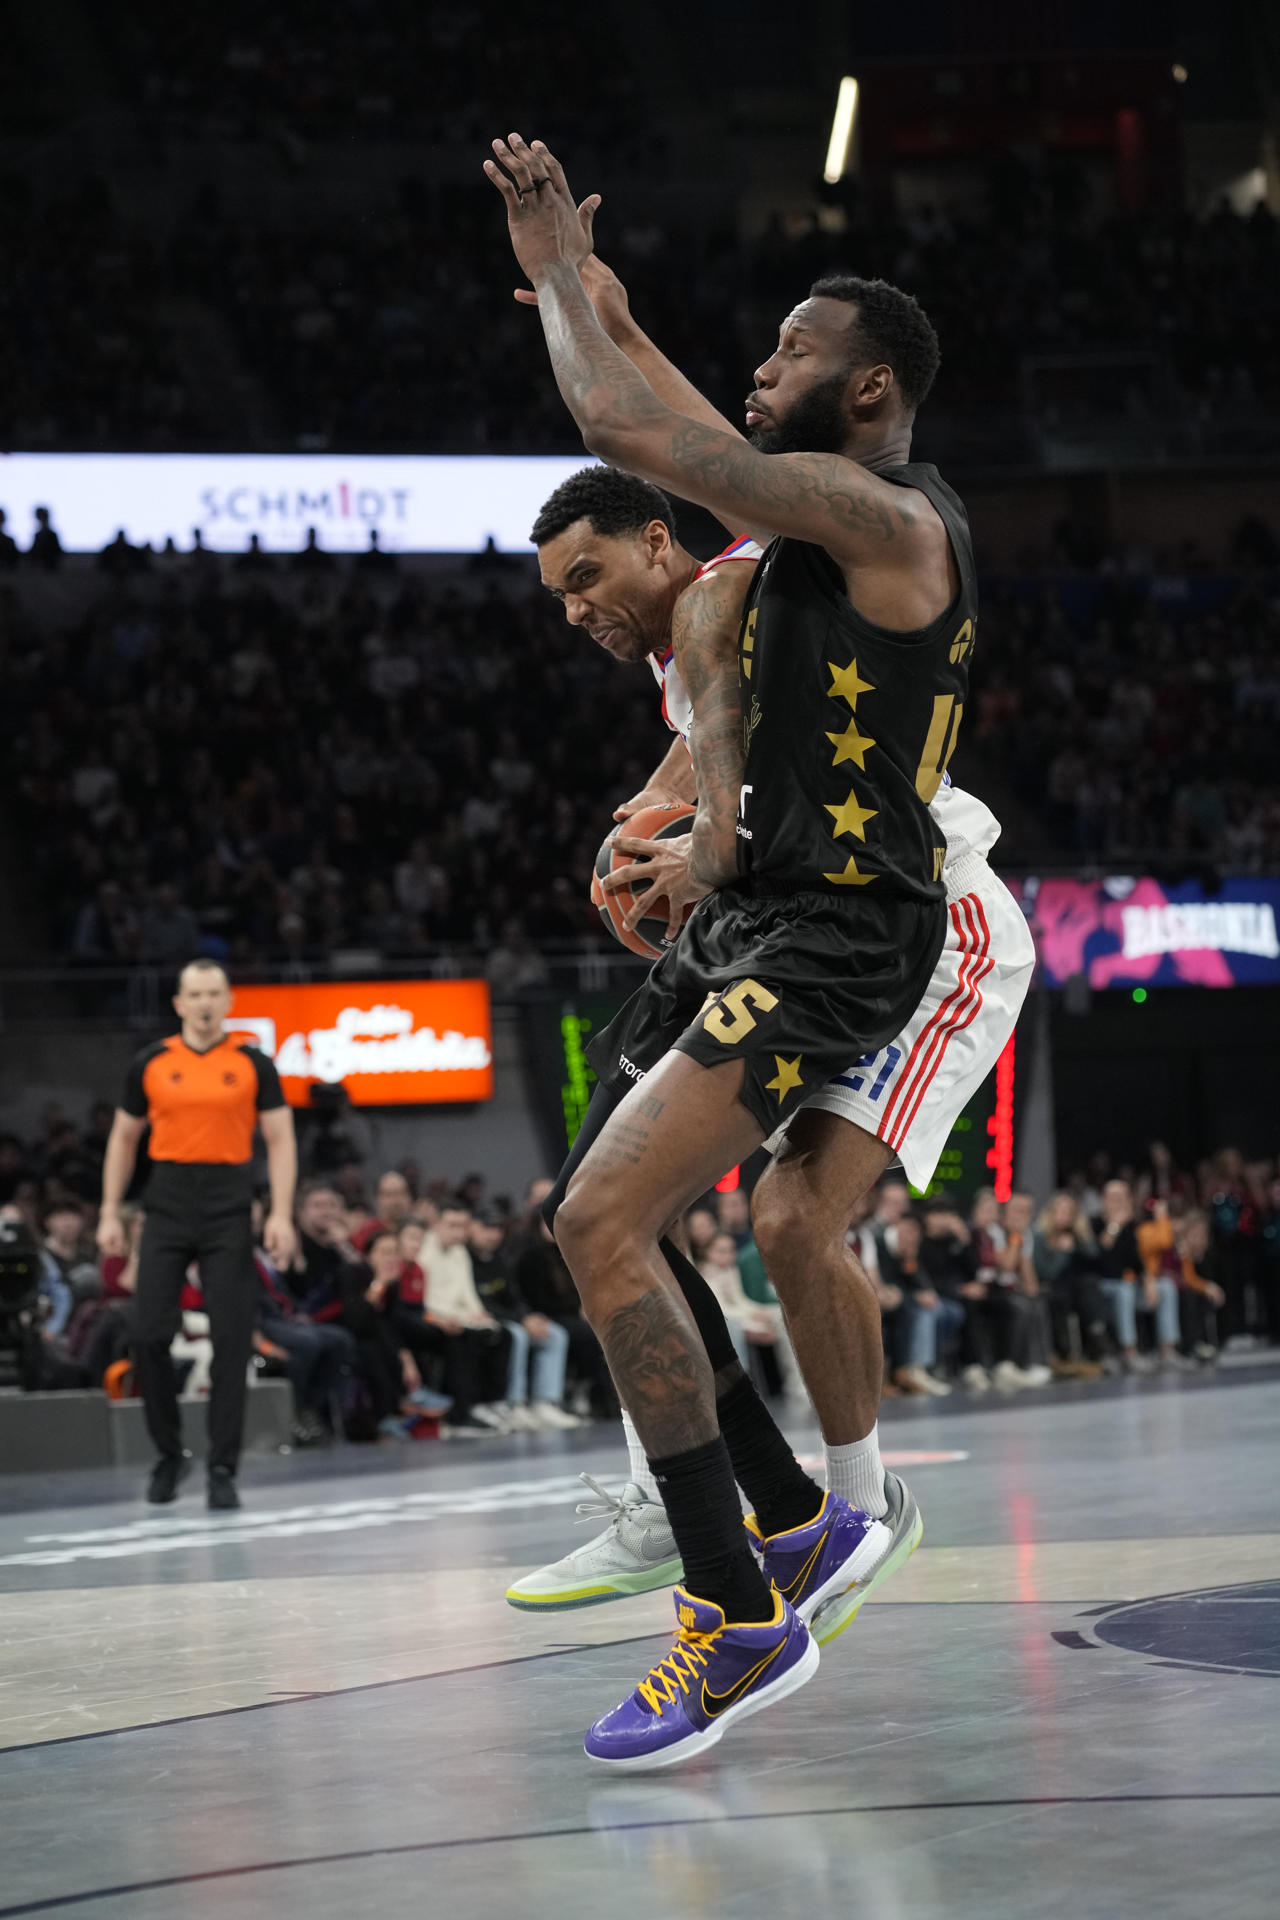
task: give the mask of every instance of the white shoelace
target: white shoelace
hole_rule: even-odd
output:
[[[633,1503],[629,1503],[620,1495],[613,1494],[589,1474],[582,1472],[578,1478],[599,1497],[595,1500],[579,1502],[576,1507],[576,1513],[579,1517],[575,1524],[584,1524],[590,1520],[600,1520],[608,1516],[615,1527],[626,1515]]]

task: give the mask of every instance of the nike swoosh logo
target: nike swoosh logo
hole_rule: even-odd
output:
[[[799,1572],[787,1586],[781,1589],[783,1597],[794,1604],[806,1580],[823,1550],[826,1538],[825,1533],[820,1539]]]
[[[784,1649],[789,1641],[784,1637],[771,1652],[745,1673],[726,1693],[719,1695],[710,1692],[705,1679],[702,1686],[701,1701],[703,1711],[709,1720],[716,1718],[739,1700],[750,1687],[763,1675]]]

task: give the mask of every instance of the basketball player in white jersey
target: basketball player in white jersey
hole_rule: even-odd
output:
[[[947,937],[924,998],[903,1032],[873,1058],[858,1060],[810,1100],[772,1145],[776,1152],[753,1197],[753,1233],[788,1319],[811,1314],[833,1328],[840,1316],[824,1314],[824,1286],[858,1286],[871,1300],[860,1347],[847,1356],[846,1375],[860,1384],[838,1421],[823,1422],[830,1490],[884,1524],[877,1530],[878,1556],[810,1622],[821,1643],[847,1626],[868,1593],[906,1558],[921,1536],[920,1515],[906,1487],[881,1465],[876,1424],[882,1364],[875,1296],[843,1239],[854,1206],[896,1156],[916,1187],[926,1188],[956,1117],[993,1068],[1013,1028],[1033,971],[1034,950],[1024,917],[985,859],[1000,830],[987,807],[944,780],[930,808],[946,840]],[[564,602],[567,616],[621,660],[648,659],[663,689],[663,716],[681,739],[720,695],[736,709],[736,645],[739,614],[758,547],[741,539],[703,568],[674,543],[665,496],[633,477],[590,468],[552,495],[533,530],[544,581]],[[581,1606],[669,1584],[681,1576],[673,1540],[634,1427],[625,1421],[632,1477],[599,1538],[509,1588],[512,1605],[537,1609]],[[582,275],[602,323],[662,398],[689,414],[727,426],[634,325],[620,283],[593,257]],[[653,844],[619,838],[638,864],[612,875],[606,887],[647,880],[671,901],[673,936],[685,903],[707,891],[688,872],[691,836]],[[672,657],[668,625],[684,611],[686,594],[717,603],[718,633],[706,630],[705,675],[693,701]],[[619,814],[659,801],[694,798],[687,756],[677,740],[646,786]],[[731,1380],[735,1418],[720,1420],[733,1455],[733,1427],[754,1429],[772,1419],[744,1378]],[[722,1352],[710,1311],[664,1243],[721,1382]],[[585,1131],[547,1207],[548,1220],[607,1112]],[[733,817],[737,788],[718,798]],[[717,797],[698,794],[701,811]]]

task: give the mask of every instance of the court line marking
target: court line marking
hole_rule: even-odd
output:
[[[1148,1804],[1227,1803],[1280,1800],[1280,1790],[1246,1790],[1238,1792],[1124,1793],[1092,1795],[1053,1795],[928,1802],[910,1802],[701,1815],[696,1817],[612,1822],[608,1824],[533,1830],[515,1834],[457,1837],[326,1853],[272,1862],[257,1862],[88,1890],[0,1907],[0,1920],[162,1890],[294,1870],[303,1867],[324,1866],[480,1847],[582,1837],[601,1837],[620,1832],[685,1829],[692,1827],[880,1814]]]
[[[67,1532],[36,1533],[23,1536],[29,1550],[0,1556],[0,1567],[64,1566],[83,1560],[100,1561],[329,1534],[479,1514],[502,1513],[518,1507],[552,1507],[583,1503],[588,1497],[579,1474],[523,1481],[505,1480],[478,1488],[362,1496],[336,1501],[243,1511],[222,1521],[203,1515],[143,1517],[121,1523]],[[625,1482],[612,1473],[607,1479],[621,1489]]]
[[[0,1768],[11,1755],[31,1754],[48,1748],[196,1724],[206,1721],[329,1700],[336,1700],[373,1691],[448,1679],[469,1673],[501,1669],[571,1653],[594,1652],[670,1637],[667,1627],[605,1641],[565,1642],[533,1653],[508,1656],[502,1659],[333,1689],[299,1690],[238,1706],[94,1730],[0,1748]],[[973,1606],[1055,1607],[1063,1603],[1039,1597],[1032,1599],[970,1599],[914,1601],[875,1600],[876,1609]],[[1137,1605],[1197,1596],[1198,1590],[1193,1589],[1152,1596],[1145,1602],[1112,1602],[1090,1612],[1077,1613],[1075,1617],[1088,1618]],[[1100,1642],[1093,1644],[1123,1653],[1131,1650]],[[1231,1669],[1212,1668],[1207,1671],[1230,1675]],[[0,1920],[8,1910],[0,1909]]]
[[[24,1550],[0,1555],[0,1567],[61,1567],[81,1561],[106,1561],[295,1538],[312,1537],[471,1515],[507,1512],[516,1508],[558,1507],[591,1502],[579,1473],[532,1479],[503,1479],[477,1487],[352,1496],[341,1500],[244,1510],[231,1517],[210,1520],[207,1515],[144,1516],[122,1522],[68,1531],[24,1534]],[[932,1465],[967,1460],[969,1454],[959,1451],[902,1454],[891,1451],[884,1456],[890,1464]],[[615,1471],[600,1482],[618,1493],[627,1482]],[[801,1465],[821,1468],[822,1456],[801,1456]]]
[[[590,1652],[657,1638],[671,1638],[671,1629],[665,1628],[606,1642],[574,1642],[561,1644],[535,1652],[417,1675],[410,1675],[327,1690],[301,1691],[227,1708],[95,1730],[0,1748],[0,1768],[10,1756],[35,1753],[47,1748],[195,1724],[206,1721],[329,1700],[391,1688],[528,1663],[569,1653]]]

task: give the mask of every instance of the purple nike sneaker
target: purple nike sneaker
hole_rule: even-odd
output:
[[[901,1539],[892,1515],[885,1520],[876,1519],[828,1491],[816,1517],[807,1524],[760,1540],[762,1572],[783,1598],[811,1628],[819,1644],[825,1644],[851,1622],[869,1591],[913,1552],[922,1531],[914,1501],[910,1501],[910,1526],[903,1525]],[[747,1517],[748,1530],[760,1535],[753,1516]]]
[[[820,1661],[817,1645],[791,1606],[775,1592],[775,1617],[767,1623],[727,1624],[721,1607],[692,1596],[679,1586],[674,1589],[678,1628],[674,1646],[627,1699],[589,1728],[584,1745],[588,1756],[619,1771],[662,1768],[695,1756],[717,1743],[729,1725],[787,1696],[811,1679]]]

